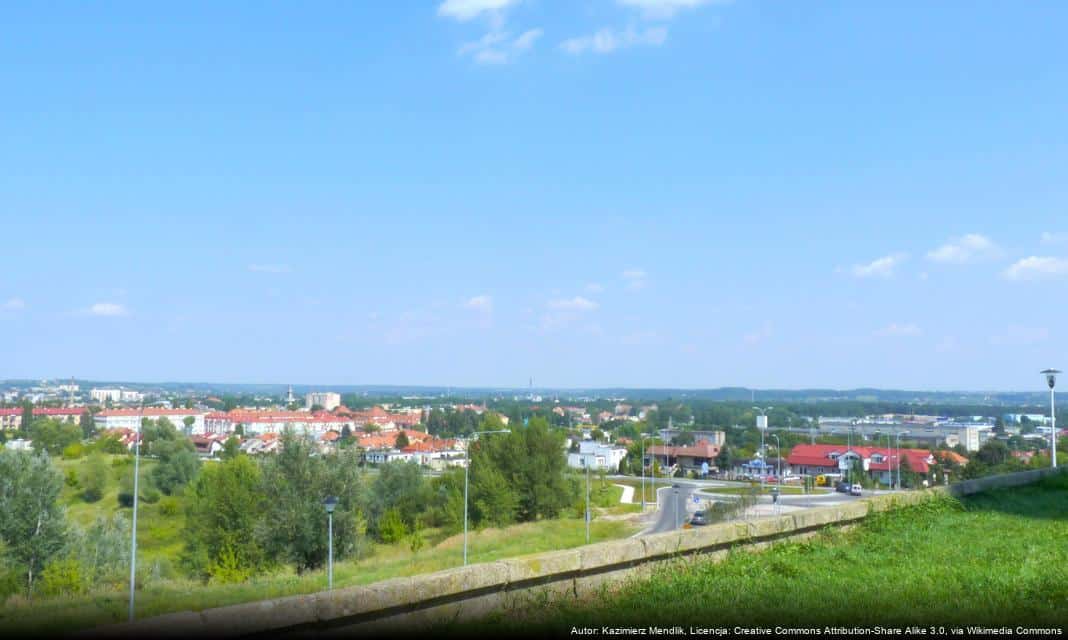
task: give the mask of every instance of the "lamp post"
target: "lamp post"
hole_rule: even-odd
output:
[[[646,434],[640,434],[641,442],[641,470],[642,474],[641,481],[641,488],[642,492],[641,501],[641,510],[643,514],[646,508],[646,497],[645,472],[644,443],[646,439]]]
[[[677,484],[673,487],[673,504],[674,502],[673,510],[674,518],[673,525],[673,529],[679,527],[678,510],[679,502],[678,498],[679,494],[679,488]]]
[[[332,590],[333,586],[333,553],[332,542],[333,538],[332,529],[332,515],[338,503],[338,498],[335,496],[328,496],[322,503],[328,515],[328,590]]]
[[[901,481],[900,467],[901,465],[901,456],[900,437],[903,435],[909,435],[910,431],[899,431],[896,433],[897,455],[896,465],[897,471],[897,479],[896,486],[898,489],[902,488]]]
[[[584,464],[586,472],[586,497],[585,520],[586,544],[590,544],[590,474],[589,476],[590,465],[584,461]]]
[[[781,446],[778,434],[769,434],[776,439],[777,463],[777,480],[780,484],[782,482],[781,471]]]
[[[129,606],[128,617],[131,622],[135,617],[135,582],[136,564],[137,530],[138,497],[139,489],[139,453],[144,406],[142,401],[138,415],[135,437],[135,463],[132,514],[131,549]]]
[[[1046,376],[1047,382],[1050,392],[1051,436],[1051,467],[1057,467],[1057,436],[1055,410],[1055,398],[1054,389],[1056,380],[1056,376],[1061,371],[1053,369],[1048,369],[1041,372]]]
[[[472,439],[481,434],[504,433],[511,433],[507,428],[502,430],[493,430],[474,432],[467,442],[465,449],[465,473],[464,496],[464,531],[463,562],[465,567],[468,563],[468,507],[470,457],[469,453]]]
[[[757,427],[761,434],[761,450],[762,454],[761,461],[761,488],[765,487],[766,471],[766,450],[764,434],[767,429],[767,412],[774,408],[771,406],[763,408],[753,406],[753,409],[758,412],[764,418],[763,421],[757,420]]]

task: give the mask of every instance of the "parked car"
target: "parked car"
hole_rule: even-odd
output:
[[[852,484],[849,491],[850,495],[857,496],[862,496],[862,486],[859,484]]]
[[[838,481],[835,485],[836,492],[845,493],[849,493],[851,488],[850,484],[844,481]]]
[[[700,510],[694,513],[689,520],[689,524],[693,526],[704,526],[710,524],[704,511]]]

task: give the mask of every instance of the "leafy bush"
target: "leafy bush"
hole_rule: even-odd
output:
[[[102,454],[94,451],[82,465],[81,485],[83,488],[82,497],[85,502],[95,502],[101,499],[106,489],[108,478],[107,468]]]
[[[77,488],[80,483],[78,475],[74,468],[68,468],[64,473],[64,481],[67,486],[73,488]]]
[[[115,436],[106,436],[97,440],[95,444],[95,448],[102,453],[113,454],[125,454],[129,453],[129,449]],[[119,463],[117,459],[112,465],[118,466]]]
[[[62,451],[62,457],[68,460],[72,460],[80,458],[85,454],[86,449],[84,445],[79,442],[73,443],[65,447]]]
[[[379,525],[379,537],[382,542],[389,544],[395,543],[404,539],[407,534],[407,529],[398,509],[392,508],[386,511]]]
[[[177,498],[173,497],[165,497],[160,501],[159,508],[160,515],[170,517],[177,516],[179,509],[179,504]]]
[[[162,496],[161,492],[154,487],[150,486],[144,489],[141,493],[141,498],[145,503],[153,504],[159,501]]]
[[[88,590],[89,582],[87,574],[82,564],[78,559],[68,557],[50,562],[44,569],[41,575],[40,587],[43,594],[49,596],[81,594]]]

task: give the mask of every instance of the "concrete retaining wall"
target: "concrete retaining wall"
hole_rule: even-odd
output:
[[[1067,467],[987,477],[929,490],[877,496],[833,506],[811,508],[745,522],[734,522],[601,543],[567,550],[525,556],[320,593],[242,604],[195,612],[181,612],[87,631],[79,635],[90,637],[137,637],[141,636],[212,637],[287,633],[293,635],[345,635],[355,632],[410,629],[447,621],[470,619],[507,608],[581,596],[599,590],[602,586],[652,569],[662,563],[686,556],[717,557],[740,545],[756,549],[782,539],[813,535],[827,525],[849,525],[865,518],[868,514],[917,503],[939,492],[959,496],[995,489],[1029,484]]]

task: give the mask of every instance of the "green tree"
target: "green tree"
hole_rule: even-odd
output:
[[[407,535],[407,528],[401,515],[398,509],[392,507],[384,513],[379,524],[379,537],[383,543],[388,544],[399,542]]]
[[[368,509],[372,529],[379,533],[381,539],[381,523],[386,511],[393,510],[397,512],[407,527],[412,528],[420,517],[428,507],[432,496],[431,491],[424,478],[420,466],[413,462],[389,462],[379,467],[379,473],[371,488]]]
[[[156,487],[165,494],[172,495],[179,491],[194,479],[200,468],[200,461],[191,442],[187,440],[156,442],[153,446],[153,453],[159,457],[159,463],[152,469],[151,476]]]
[[[20,437],[27,437],[31,432],[30,430],[34,422],[33,409],[33,404],[30,402],[24,402],[21,406],[21,412],[20,425],[18,431]]]
[[[185,428],[185,435],[187,436],[192,435],[192,430],[196,420],[194,416],[185,416],[183,419],[183,424]]]
[[[100,500],[106,490],[108,478],[108,472],[104,457],[100,452],[96,451],[91,454],[81,466],[80,484],[82,488],[82,499],[87,502],[95,502]]]
[[[266,505],[265,520],[270,525],[260,528],[260,539],[269,557],[283,558],[293,563],[298,572],[317,568],[325,562],[327,551],[327,530],[324,526],[325,514],[322,503],[327,496],[336,496],[339,501],[333,515],[335,557],[344,558],[352,554],[359,543],[356,531],[364,500],[362,483],[356,451],[341,450],[336,457],[313,456],[315,445],[310,438],[298,436],[288,429],[281,437],[281,452],[264,461],[261,491]]]
[[[400,431],[396,437],[394,445],[396,449],[402,449],[410,445],[409,440],[407,436],[404,431]]]
[[[721,471],[728,471],[731,467],[731,455],[729,446],[725,443],[724,443],[715,459],[715,466]]]
[[[80,442],[82,435],[82,430],[78,425],[49,419],[35,421],[30,428],[30,436],[33,442],[34,451],[44,451],[51,455],[58,455],[69,445]]]
[[[47,456],[41,454],[33,455],[23,452],[4,450],[0,452],[0,542],[4,543],[7,555],[14,560],[24,573],[28,592],[33,593],[35,579],[49,562],[61,552],[67,542],[68,532],[64,511],[59,501],[63,481],[62,476]]]
[[[91,438],[95,435],[96,431],[95,421],[92,412],[91,413],[88,409],[79,416],[79,425],[82,431],[82,437],[87,440]]]
[[[228,460],[237,457],[240,453],[240,440],[235,436],[231,435],[224,443],[220,456],[224,460]]]
[[[191,487],[187,506],[184,536],[187,544],[181,558],[187,566],[202,577],[219,581],[232,581],[246,578],[263,568],[268,563],[263,548],[255,533],[264,526],[265,498],[262,492],[262,473],[257,463],[247,456],[240,456],[206,467]]]

